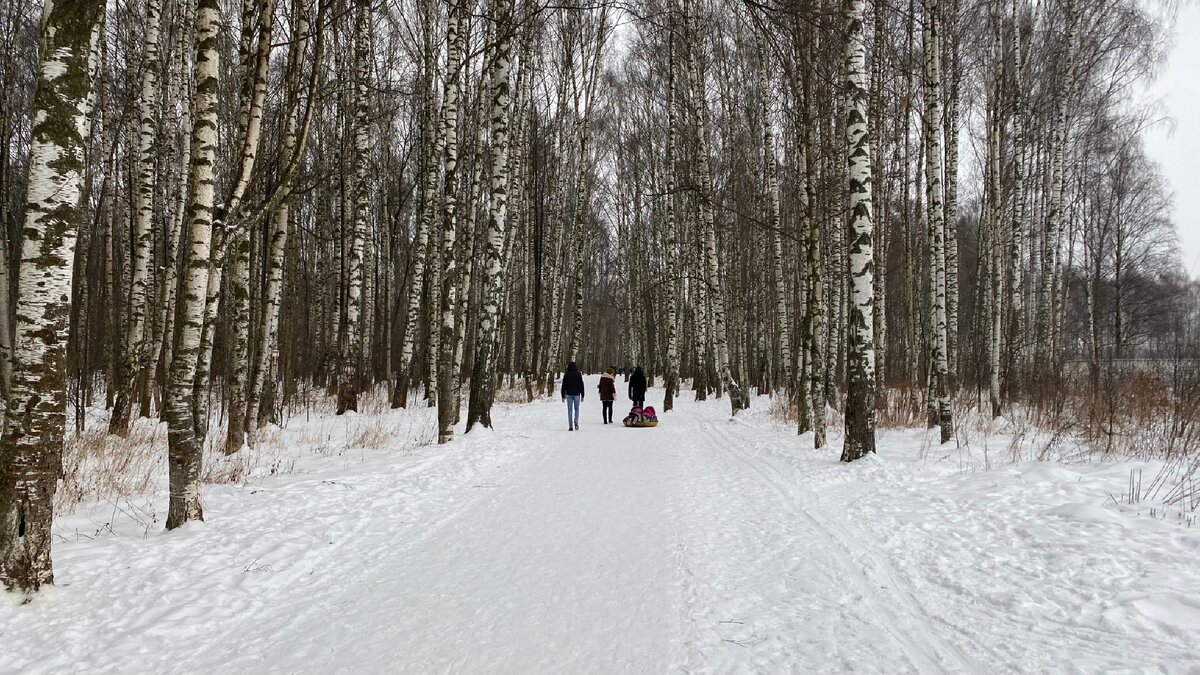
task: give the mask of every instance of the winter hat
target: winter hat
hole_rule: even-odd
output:
[[[613,367],[609,367],[606,371],[608,375],[613,375],[615,374],[615,370]]]

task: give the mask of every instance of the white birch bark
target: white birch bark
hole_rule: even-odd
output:
[[[1021,333],[1025,328],[1024,292],[1024,266],[1023,257],[1025,229],[1025,184],[1024,155],[1025,151],[1024,126],[1025,115],[1022,88],[1021,72],[1023,67],[1021,44],[1020,18],[1018,0],[1012,0],[1013,33],[1012,38],[1013,59],[1011,77],[1012,185],[1012,218],[1008,250],[1012,277],[1008,295],[1010,306],[1010,320],[1007,332],[1012,358],[1019,372],[1024,369],[1026,337]]]
[[[364,241],[367,231],[369,140],[369,107],[368,86],[372,16],[371,0],[356,0],[355,9],[354,62],[355,81],[353,133],[354,141],[353,221],[347,264],[348,274],[345,315],[339,364],[337,415],[357,410],[357,401],[360,385],[358,368],[363,348],[359,323],[363,307],[364,279]]]
[[[488,79],[491,84],[491,170],[488,224],[484,245],[484,296],[477,343],[477,352],[471,380],[471,392],[466,429],[468,433],[476,421],[489,429],[492,425],[490,414],[495,390],[494,365],[500,310],[505,281],[502,264],[504,243],[507,233],[507,217],[509,182],[509,74],[511,63],[511,28],[512,0],[496,0],[492,5],[492,20],[496,25],[497,41]]]
[[[51,553],[53,503],[66,430],[67,383],[66,378],[66,349],[76,236],[83,217],[81,196],[91,115],[89,46],[104,9],[101,3],[45,3],[31,131],[25,218],[19,270],[9,387],[3,435],[0,439],[0,582],[10,591],[31,593],[54,580]]]
[[[249,247],[247,226],[251,219],[243,216],[243,200],[252,177],[260,146],[274,22],[275,0],[262,0],[255,22],[247,18],[255,15],[244,12],[244,30],[258,35],[255,52],[251,55],[248,42],[243,44],[243,98],[239,116],[239,165],[228,201],[214,211],[213,240],[210,249],[210,270],[207,281],[206,300],[192,404],[201,436],[208,434],[208,389],[227,247],[232,242],[234,246],[235,260],[230,292],[235,320],[231,322],[232,364],[228,389],[232,393],[231,408],[237,408],[232,436],[236,436],[244,418],[246,366],[249,316],[247,283]],[[247,26],[256,23],[256,30]]]
[[[936,399],[936,421],[940,428],[941,443],[947,443],[953,435],[953,421],[950,402],[948,377],[946,291],[946,252],[942,173],[944,124],[942,119],[940,58],[941,60],[939,0],[925,0],[925,19],[924,40],[925,60],[926,198],[927,218],[930,235],[930,283],[932,304],[930,347],[933,392]]]
[[[692,90],[693,113],[696,122],[698,139],[697,176],[699,191],[699,223],[702,252],[702,271],[710,304],[717,372],[723,388],[729,395],[732,416],[742,409],[741,388],[732,375],[727,334],[726,315],[720,272],[720,261],[717,250],[717,240],[712,201],[715,195],[710,166],[708,138],[707,101],[705,86],[698,68],[695,42],[697,33],[693,25],[693,38],[689,49],[688,72]]]
[[[188,176],[191,159],[191,138],[192,130],[191,111],[193,103],[193,67],[194,45],[192,39],[194,34],[196,5],[194,0],[189,0],[182,6],[180,35],[168,85],[168,90],[179,89],[179,96],[169,96],[168,100],[178,100],[179,118],[172,132],[179,140],[179,153],[173,169],[175,186],[169,229],[164,249],[164,265],[158,292],[158,333],[151,347],[148,364],[151,369],[150,381],[155,384],[159,381],[158,370],[161,359],[163,378],[159,391],[165,399],[166,380],[173,354],[176,315],[175,308],[179,271],[178,259],[180,243],[189,200]],[[164,402],[160,399],[159,414],[165,413]]]
[[[266,262],[267,276],[258,323],[260,327],[248,384],[245,423],[247,444],[251,447],[255,446],[262,402],[268,398],[263,388],[267,387],[271,363],[278,353],[278,338],[279,314],[282,303],[283,275],[291,212],[290,197],[284,197],[272,217]],[[306,56],[309,26],[305,2],[298,1],[294,3],[293,22],[293,43],[288,65],[289,70],[288,83],[290,104],[287,109],[281,156],[290,158],[296,151],[301,131],[299,110],[301,102],[299,88],[300,65]],[[318,69],[322,50],[318,45],[313,65],[314,77]],[[311,86],[306,98],[309,106],[313,103]]]
[[[947,331],[946,350],[948,386],[952,395],[957,390],[959,373],[958,325],[959,321],[958,244],[958,192],[960,80],[962,76],[959,52],[961,37],[958,33],[959,0],[951,0],[944,6],[948,19],[946,27],[939,27],[946,40],[942,53],[946,56],[945,71],[949,80],[946,103],[945,122],[946,163],[944,185],[945,203],[945,255],[946,315]]]
[[[1000,201],[1001,191],[1001,163],[999,105],[998,92],[992,107],[988,143],[989,184],[988,189],[988,224],[990,244],[988,274],[989,336],[988,340],[989,382],[989,399],[993,418],[999,417],[1001,409],[1002,379],[1001,363],[1003,335],[1003,305],[1005,276],[1004,271],[1003,239],[1001,222],[1003,211]]]
[[[422,290],[427,282],[429,240],[433,225],[440,160],[444,138],[441,134],[441,126],[436,123],[438,109],[434,85],[436,66],[436,56],[433,46],[435,15],[432,1],[424,3],[424,91],[425,95],[422,138],[426,145],[425,166],[417,228],[412,249],[412,274],[406,295],[406,312],[405,329],[402,338],[398,375],[393,396],[393,407],[407,407],[408,395],[412,385],[411,375],[417,368],[415,349],[420,313]]]
[[[664,227],[666,239],[664,255],[666,259],[667,270],[666,277],[667,330],[665,399],[663,406],[664,412],[672,410],[680,373],[678,341],[678,288],[679,248],[676,212],[678,201],[675,194],[676,190],[677,136],[675,40],[673,33],[669,45],[668,68],[667,119],[667,155],[664,170],[667,202]]]
[[[9,386],[11,379],[12,336],[13,332],[10,282],[11,272],[9,265],[10,253],[7,234],[0,232],[0,399],[7,399]],[[3,206],[0,206],[0,222],[7,222],[8,217]],[[0,420],[0,435],[3,431],[3,422]]]
[[[873,321],[874,342],[877,346],[876,355],[876,379],[879,384],[877,405],[881,410],[887,408],[888,390],[886,385],[890,363],[888,356],[887,314],[888,292],[887,284],[890,244],[892,238],[891,213],[891,177],[895,174],[887,164],[889,145],[895,141],[882,131],[885,127],[883,74],[888,68],[888,29],[885,3],[875,3],[873,10],[873,41],[870,78],[873,86],[867,111],[879,131],[875,136],[879,141],[873,154],[873,223],[875,228],[874,245],[879,254],[874,257],[874,298]]]
[[[1068,122],[1068,103],[1075,87],[1076,49],[1078,30],[1074,0],[1066,0],[1064,9],[1066,26],[1066,33],[1063,46],[1065,66],[1063,80],[1058,89],[1051,143],[1052,155],[1049,168],[1051,179],[1047,200],[1037,332],[1040,359],[1055,365],[1059,358],[1056,348],[1055,333],[1058,313],[1056,287],[1061,276],[1060,264],[1062,244],[1066,159],[1066,142]]]
[[[759,51],[761,63],[759,69],[759,84],[762,100],[764,160],[764,173],[767,195],[767,220],[771,235],[772,262],[775,286],[775,309],[786,400],[791,401],[794,387],[790,338],[791,328],[787,299],[787,289],[783,263],[784,258],[780,211],[780,197],[771,86],[768,75],[770,65],[765,45],[760,35]]]
[[[120,370],[121,382],[117,386],[117,394],[110,421],[109,432],[125,437],[128,433],[134,398],[137,393],[137,380],[144,361],[146,302],[150,260],[153,244],[153,221],[155,210],[159,82],[159,29],[161,8],[159,0],[147,0],[146,7],[144,41],[145,47],[142,65],[142,85],[138,103],[140,123],[137,178],[132,237],[131,283],[127,301],[127,318],[123,366]]]
[[[203,520],[199,489],[204,433],[201,421],[195,417],[194,399],[209,274],[215,190],[214,166],[217,140],[217,81],[220,70],[218,40],[220,16],[217,0],[199,0],[195,17],[196,23],[195,93],[193,99],[189,201],[190,215],[179,308],[178,346],[171,363],[165,413],[168,424],[169,504],[167,528],[173,529],[193,520]]]
[[[803,349],[806,354],[808,377],[801,385],[804,398],[799,404],[810,408],[811,427],[814,435],[814,448],[819,449],[826,446],[825,414],[826,410],[822,371],[824,362],[824,318],[825,314],[822,252],[823,242],[821,220],[812,214],[811,209],[808,151],[809,138],[806,133],[800,144],[797,154],[797,169],[801,184],[798,189],[803,232],[806,238],[804,269],[807,287],[802,334]],[[798,425],[798,433],[808,431]]]
[[[579,150],[577,169],[574,185],[576,200],[573,213],[572,238],[574,244],[568,248],[570,259],[568,270],[572,277],[574,290],[571,338],[568,354],[569,361],[578,360],[583,330],[583,284],[581,243],[587,208],[590,201],[590,183],[587,179],[587,173],[591,167],[588,161],[592,116],[597,88],[603,47],[608,37],[608,5],[601,5],[597,29],[593,39],[590,67],[585,73],[584,110],[579,110],[580,98],[577,91],[575,98],[576,114],[581,116],[578,124]]]
[[[850,189],[848,236],[848,270],[850,282],[847,323],[846,357],[847,367],[847,397],[845,417],[845,441],[841,459],[849,463],[875,451],[875,366],[873,336],[873,262],[870,143],[867,109],[866,53],[863,26],[864,0],[848,0],[846,6],[847,36],[845,80],[847,161]]]
[[[456,0],[450,9],[447,28],[448,58],[443,93],[442,133],[445,140],[443,162],[445,188],[441,245],[441,272],[438,377],[438,444],[449,442],[453,437],[454,424],[458,414],[458,402],[454,394],[458,374],[452,372],[456,354],[459,278],[457,258],[458,122],[460,68],[465,44],[464,0]]]

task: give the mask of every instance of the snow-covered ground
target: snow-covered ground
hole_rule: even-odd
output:
[[[57,521],[56,585],[26,606],[0,600],[0,672],[389,673],[1180,672],[1200,672],[1200,530],[1122,504],[1131,463],[979,465],[971,451],[931,448],[925,432],[884,432],[878,456],[847,466],[769,415],[767,399],[731,420],[725,401],[692,402],[689,391],[656,429],[629,429],[602,424],[591,378],[580,431],[568,432],[559,400],[497,407],[494,431],[479,429],[447,446],[353,447],[368,417],[295,421],[281,433],[290,473],[205,488],[206,521],[166,534],[150,514],[166,512],[163,487],[136,510],[108,502],[89,503]],[[433,416],[421,410],[386,412],[368,422],[429,437]]]

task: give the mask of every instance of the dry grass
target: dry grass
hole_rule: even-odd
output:
[[[1075,461],[1097,458],[1161,459],[1200,454],[1200,374],[1169,371],[1164,373],[1136,373],[1123,377],[1103,376],[1100,384],[1064,378],[1040,382],[1042,390],[1030,392],[1023,400],[1005,405],[1002,417],[992,419],[986,391],[962,389],[953,399],[956,445],[985,452],[989,462],[1038,460]],[[929,417],[920,388],[889,388],[878,397],[877,426],[882,429],[929,428]],[[775,396],[771,404],[771,415],[794,423],[796,407]],[[827,416],[827,429],[834,430],[841,422],[841,416],[832,410]]]
[[[304,455],[320,457],[341,456],[351,451],[392,449],[404,451],[433,442],[435,431],[427,413],[392,414],[386,386],[361,395],[358,415],[334,416],[336,399],[321,389],[311,388],[293,393],[284,409],[283,426],[269,425],[258,431],[256,446],[226,456],[222,450],[226,427],[215,410],[204,448],[201,480],[208,484],[248,483],[270,476],[296,473],[298,459]],[[54,505],[59,515],[70,513],[83,503],[106,502],[121,511],[138,510],[145,497],[167,488],[167,425],[147,418],[135,421],[128,436],[123,438],[107,434],[107,410],[87,410],[85,430],[68,438],[62,458],[61,479]],[[154,513],[133,514],[137,520],[155,521]]]
[[[105,425],[94,425],[80,434],[67,438],[62,459],[62,479],[55,498],[56,511],[69,511],[82,502],[106,498],[123,498],[151,491],[154,487],[154,476],[166,470],[166,439],[165,426],[146,424],[144,420],[134,425],[127,439],[109,435]]]

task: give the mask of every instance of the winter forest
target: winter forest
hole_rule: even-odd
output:
[[[0,0],[0,575],[0,636],[19,647],[0,657],[0,671],[703,672],[1001,672],[1200,667],[1192,648],[1200,634],[1200,281],[1188,277],[1178,248],[1171,183],[1142,140],[1163,112],[1142,95],[1171,53],[1174,6],[1131,0]],[[621,407],[631,368],[640,366],[661,426],[643,430],[560,425],[569,361],[585,375],[584,418],[592,423],[596,377],[612,366]],[[145,583],[125,612],[203,617],[196,634],[138,625],[101,599],[126,594],[125,570]],[[554,619],[521,619],[542,595],[572,598]],[[385,629],[391,657],[338,650]],[[56,634],[105,637],[89,651],[58,650]],[[321,624],[322,601],[373,622]],[[516,570],[542,555],[546,578],[536,583]],[[516,620],[540,625],[499,646]],[[1040,644],[1048,620],[1067,637]]]

